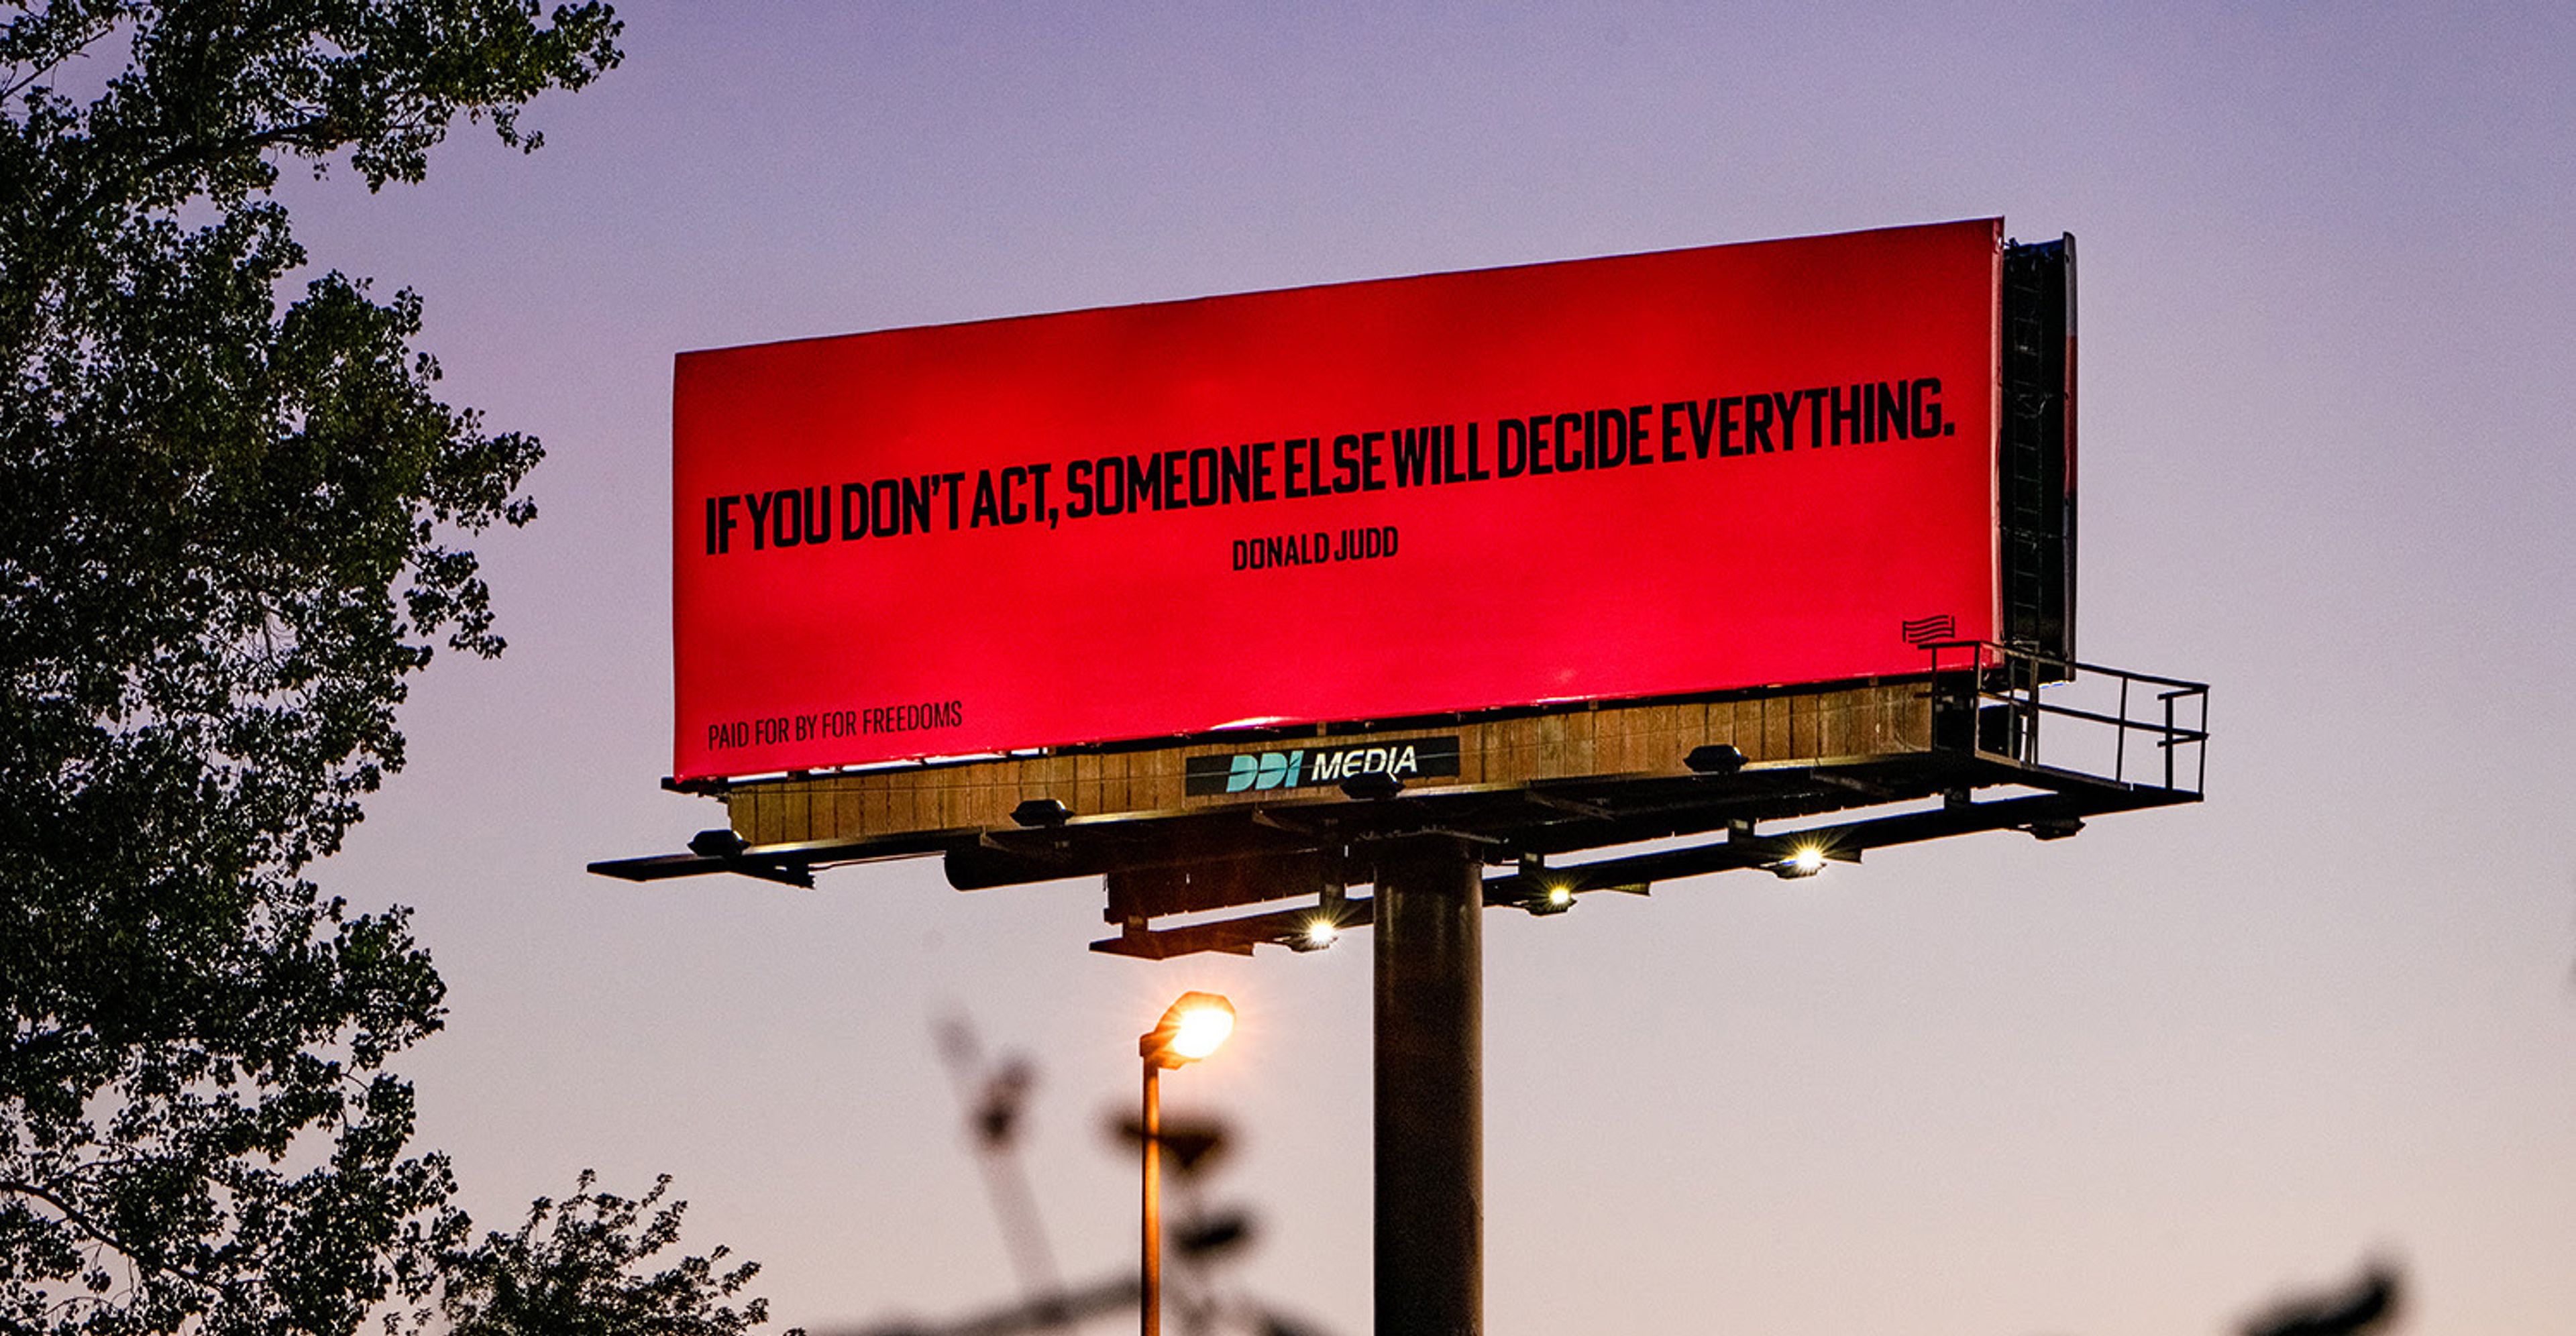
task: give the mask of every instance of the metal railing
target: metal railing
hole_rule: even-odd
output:
[[[1924,645],[1932,660],[1935,747],[1973,752],[2128,783],[2199,795],[2205,783],[2208,685],[2064,659],[2017,647],[1983,641],[1945,641]],[[2133,735],[2158,758],[2133,775],[2130,768]],[[2042,754],[2043,721],[2064,721],[2046,729],[2051,752]]]

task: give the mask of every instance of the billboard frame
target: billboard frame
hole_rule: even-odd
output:
[[[679,719],[676,727],[674,772],[690,791],[721,791],[725,785],[840,770],[861,770],[876,765],[931,762],[936,764],[994,758],[1028,752],[1060,752],[1095,746],[1174,745],[1286,714],[1301,724],[1346,726],[1418,715],[1424,711],[1466,714],[1550,707],[1587,700],[1653,700],[1723,691],[1742,691],[1790,682],[1790,684],[1822,684],[1859,676],[1861,671],[1876,675],[1903,674],[1901,661],[1906,644],[1918,645],[1943,637],[1983,635],[2062,657],[2071,649],[2071,622],[2065,614],[2071,610],[2071,600],[2056,600],[2052,614],[2054,635],[2035,634],[2028,618],[2014,621],[2007,616],[2002,522],[1997,513],[1998,499],[2012,481],[2002,476],[2000,441],[2005,433],[2006,290],[2010,285],[2004,279],[2010,256],[2031,248],[2013,247],[2003,235],[1999,218],[1260,292],[1179,302],[1151,303],[1140,306],[1104,308],[998,321],[886,331],[867,335],[844,336],[683,355],[682,389],[707,380],[729,367],[727,374],[753,375],[754,373],[775,376],[786,372],[761,369],[760,358],[796,356],[796,367],[827,369],[838,366],[837,358],[854,355],[857,349],[878,346],[867,341],[889,339],[917,341],[968,340],[967,347],[979,347],[972,340],[1008,337],[1026,342],[1050,322],[1115,320],[1131,324],[1212,319],[1211,311],[1233,310],[1229,303],[1302,301],[1303,302],[1332,301],[1360,305],[1360,309],[1374,309],[1369,303],[1382,305],[1395,299],[1395,295],[1410,294],[1405,300],[1427,302],[1426,292],[1483,291],[1495,283],[1512,283],[1522,285],[1544,282],[1579,292],[1588,292],[1594,276],[1640,265],[1724,263],[1717,273],[1735,275],[1742,282],[1746,273],[1785,286],[1789,296],[1767,293],[1758,299],[1740,294],[1735,299],[1752,304],[1756,310],[1773,311],[1791,297],[1821,283],[1830,291],[1837,273],[1831,266],[1847,255],[1877,256],[1880,267],[1897,262],[1893,256],[1946,255],[1942,263],[1951,266],[1943,282],[1953,287],[1966,283],[1965,291],[1982,293],[1962,309],[1948,287],[1940,288],[1945,311],[1963,312],[1955,317],[1944,317],[1961,328],[1975,328],[1977,334],[1972,346],[1980,349],[1971,374],[1941,363],[1930,367],[1954,377],[1944,393],[1952,410],[1940,427],[1945,435],[1953,426],[1964,426],[1970,431],[1958,439],[1962,448],[1976,444],[1984,463],[1960,476],[1955,448],[1943,441],[1938,452],[1918,443],[1901,451],[1906,469],[1937,467],[1946,476],[1972,479],[1975,499],[1974,520],[1942,520],[1941,523],[1964,523],[1970,526],[1961,532],[1977,536],[1964,548],[1958,548],[1956,533],[1934,545],[1944,552],[1934,565],[1968,563],[1967,568],[1980,572],[1977,595],[1963,605],[1947,605],[1951,609],[1935,616],[1935,609],[1945,605],[1944,598],[1919,600],[1929,606],[1887,610],[1885,629],[1872,632],[1884,636],[1889,643],[1855,659],[1853,650],[1844,646],[1858,631],[1850,625],[1850,615],[1824,612],[1801,606],[1810,600],[1797,595],[1794,589],[1772,589],[1755,596],[1730,593],[1730,599],[1754,597],[1757,604],[1798,608],[1791,621],[1782,624],[1786,628],[1832,625],[1839,640],[1776,628],[1758,629],[1747,621],[1739,630],[1729,619],[1740,614],[1729,614],[1723,610],[1731,604],[1703,607],[1693,619],[1682,619],[1678,625],[1693,628],[1682,633],[1697,638],[1674,643],[1695,644],[1715,633],[1707,627],[1726,626],[1724,636],[1710,643],[1731,646],[1719,657],[1732,664],[1733,655],[1755,656],[1733,667],[1721,667],[1717,660],[1649,672],[1632,680],[1586,684],[1590,679],[1572,682],[1564,687],[1544,686],[1530,676],[1531,668],[1472,670],[1480,673],[1500,673],[1503,676],[1490,679],[1496,686],[1437,688],[1409,701],[1411,708],[1392,708],[1399,703],[1382,686],[1337,685],[1375,681],[1372,675],[1355,670],[1305,673],[1305,679],[1337,683],[1327,695],[1373,695],[1378,709],[1348,709],[1311,708],[1309,705],[1256,695],[1234,703],[1234,708],[1213,709],[1192,716],[1195,726],[1134,732],[1098,724],[1071,726],[1063,730],[1015,722],[978,723],[977,719],[992,719],[993,699],[975,700],[971,682],[964,693],[963,709],[960,708],[960,696],[950,690],[955,684],[932,673],[927,679],[904,679],[927,688],[879,691],[848,686],[841,694],[892,699],[895,695],[909,701],[916,694],[938,709],[907,714],[900,720],[907,735],[900,741],[822,743],[800,732],[793,743],[764,734],[760,744],[738,752],[718,751],[714,742],[698,747],[691,740],[699,731],[711,738],[724,731],[723,749],[738,746],[733,734],[748,729],[751,723],[706,703],[702,695],[711,668],[697,663],[708,651],[701,647],[712,636],[693,618],[709,606],[708,600],[712,596],[694,581],[714,576],[691,577],[692,561],[710,570],[740,571],[739,565],[724,565],[693,551],[685,540],[695,532],[689,528],[700,519],[699,509],[706,509],[710,516],[718,499],[730,500],[733,497],[699,496],[700,491],[707,491],[710,484],[675,472],[674,561],[679,566],[675,579],[675,613],[681,620],[681,653],[678,655]],[[1826,494],[1805,500],[1821,506],[1822,513],[1813,518],[1802,516],[1791,541],[1800,547],[1795,569],[1806,572],[1797,578],[1808,580],[1830,579],[1831,561],[1860,561],[1872,570],[1885,569],[1892,563],[1907,568],[1923,565],[1932,558],[1915,555],[1927,550],[1910,538],[1871,540],[1878,545],[1855,548],[1849,556],[1832,556],[1838,549],[1812,547],[1814,539],[1802,530],[1829,517],[1835,503],[1847,499]],[[1881,477],[1880,471],[1901,466],[1880,454],[1819,453],[1824,443],[1821,436],[1806,443],[1804,452],[1792,449],[1792,440],[1784,435],[1778,460],[1782,466],[1794,462],[1806,472],[1794,476],[1813,476],[1820,483],[1839,478]],[[777,722],[783,725],[793,721],[801,729],[805,720],[825,721],[845,712],[838,704],[818,706],[816,711],[804,711],[804,706],[821,699],[815,693],[829,695],[835,688],[808,686],[796,688],[802,695],[779,695],[780,687],[748,689],[767,703],[755,712],[764,716],[760,723],[770,722],[769,714],[777,713]],[[705,424],[723,400],[707,400],[713,390],[683,394],[683,403],[676,411],[675,439],[685,437],[686,441],[732,440],[726,436],[708,437],[704,433],[719,429]],[[1616,652],[1591,651],[1595,660],[1624,663],[1640,658],[1639,651],[1647,646],[1637,639],[1644,627],[1657,627],[1656,636],[1675,636],[1668,619],[1631,617],[1612,623],[1622,629]],[[1793,411],[1812,428],[1824,425],[1827,416],[1821,398],[1830,387],[1836,407],[1831,435],[1835,442],[1841,442],[1846,425],[1840,421],[1843,386],[1818,387],[1816,402],[1803,402],[1797,394],[1805,394],[1805,390],[1789,396]],[[782,664],[817,664],[816,668],[794,667],[793,672],[826,675],[812,680],[847,683],[858,681],[850,677],[845,660],[811,653],[777,655]],[[779,409],[780,420],[800,423],[814,441],[848,409]],[[1079,680],[1071,678],[1036,695],[1051,701],[1057,697],[1085,702],[1084,708],[1098,708],[1097,699],[1119,693],[1085,689]],[[996,635],[994,653],[983,656],[977,662],[1018,661],[1028,649],[1050,644],[1043,631],[1024,645]],[[781,604],[777,614],[762,614],[759,624],[764,634],[803,635],[795,626],[800,620],[831,623],[833,619],[819,616],[801,618],[785,615],[786,604]],[[1740,586],[1744,579],[1712,556],[1690,558],[1700,569],[1689,578]],[[1541,628],[1528,639],[1551,643],[1550,654],[1558,657],[1545,660],[1553,666],[1565,655],[1579,652],[1562,647],[1579,643],[1586,637]],[[1880,286],[1906,287],[1875,268],[1857,267],[1838,281],[1863,288],[1876,281]],[[1895,441],[1901,444],[1905,438],[1904,427],[1863,430],[1864,418],[1856,417],[1851,428],[1856,439]],[[1695,498],[1701,489],[1717,487],[1719,496],[1729,496],[1740,486],[1776,487],[1781,483],[1738,484],[1705,481],[1711,474],[1692,473],[1691,493]],[[1463,492],[1444,492],[1433,487],[1410,493],[1390,492],[1378,500],[1390,503],[1397,496],[1411,496],[1410,505],[1429,504],[1432,499],[1463,495]],[[777,593],[762,593],[748,602],[764,606],[797,593],[806,585],[791,583],[777,586]],[[1425,652],[1405,662],[1473,661],[1488,655]],[[1921,503],[1913,492],[1900,491],[1873,505],[1894,506],[1901,510],[1914,510]],[[936,633],[929,634],[928,645],[945,646],[937,651],[954,659],[965,642]],[[880,359],[900,360],[905,355],[919,360],[929,355],[904,343],[890,345]],[[1872,588],[1883,582],[1858,575],[1828,587],[1847,591]],[[1972,271],[1980,275],[1972,283],[1961,277],[1962,249],[1983,256]],[[1747,519],[1762,521],[1770,511],[1758,508],[1743,517],[1721,520],[1719,530],[1739,529]],[[1752,409],[1758,405],[1744,404],[1745,424],[1741,452],[1749,454],[1754,450],[1751,437]],[[2048,243],[2062,252],[2061,266],[2070,276],[2062,291],[2071,293],[2071,244]],[[1720,453],[1725,453],[1723,404],[1712,398],[1709,412],[1718,419]],[[746,441],[771,439],[759,434],[784,428],[723,426],[723,430],[749,432]],[[1587,474],[1586,483],[1601,479],[1636,477],[1637,469]],[[1269,597],[1247,585],[1240,590],[1226,585],[1227,596]],[[1896,383],[1901,388],[1913,385],[1903,368],[1896,368],[1896,380],[1878,386],[1881,391]],[[1786,655],[1775,669],[1763,668],[1746,675],[1747,667]],[[814,577],[789,573],[760,576],[769,580],[808,580]],[[961,720],[971,726],[966,733],[954,733],[954,743],[933,740],[949,736]],[[1674,409],[1689,406],[1696,412],[1697,404],[1664,404],[1663,417],[1675,418]],[[1204,647],[1232,642],[1230,639],[1195,641],[1201,653],[1210,652]],[[1492,444],[1499,448],[1504,426],[1515,425],[1509,420],[1496,425]],[[1770,493],[1749,491],[1743,501],[1730,501],[1733,505],[1757,505],[1752,498]],[[1274,307],[1260,307],[1240,320],[1251,320],[1254,313],[1265,316],[1279,314]],[[1835,357],[1851,356],[1841,350],[1842,344],[1828,342],[1824,346]],[[1011,714],[1016,701],[1009,695],[1001,696],[1003,714]],[[705,444],[692,445],[684,454],[703,456],[709,447]],[[1165,722],[1181,722],[1179,717],[1157,704],[1152,710],[1165,713]],[[2071,580],[2072,561],[2060,557],[2056,568],[2068,573]],[[2061,535],[2060,548],[2071,548],[2071,525]],[[1853,303],[1880,300],[1846,295],[1836,300]],[[1770,477],[1753,471],[1728,475],[1730,478]],[[1845,671],[1821,671],[1826,665],[1844,661]],[[1647,491],[1661,492],[1670,490],[1659,478]],[[1006,692],[1034,692],[1033,686],[1008,686]],[[714,520],[707,517],[708,543],[713,546]],[[1840,622],[1817,623],[1814,618],[1842,615]],[[1466,421],[1472,452],[1475,421]],[[1152,694],[1156,700],[1172,693],[1166,686]],[[728,763],[721,759],[722,754],[739,755],[739,762]],[[1562,414],[1559,415],[1557,430],[1570,430]],[[1855,349],[1881,346],[1864,341],[1852,344]],[[1770,456],[1762,456],[1762,467],[1768,469],[1775,463]],[[1903,638],[1898,644],[1899,617],[1904,617]],[[1830,604],[1834,598],[1860,597],[1856,592],[1822,600]],[[1414,544],[1408,543],[1404,559],[1411,561]],[[930,358],[933,370],[945,365],[939,358]],[[1714,378],[1723,388],[1729,371]],[[966,490],[962,483],[949,488],[952,494]],[[2071,307],[2060,305],[2059,318],[2071,312]],[[1668,437],[1676,424],[1665,422],[1664,432]],[[929,721],[921,730],[912,730],[914,722]],[[1702,460],[1702,469],[1718,466],[1711,460]],[[747,611],[728,612],[727,616],[751,616]],[[1923,381],[1926,385],[1942,385],[1940,378]],[[1742,543],[1755,540],[1729,537],[1728,542]],[[1041,599],[1036,604],[1049,604],[1067,600]],[[1878,366],[1871,374],[1883,374],[1891,369]],[[1834,337],[1849,340],[1858,336],[1838,333]],[[1920,517],[1908,518],[1907,523],[1929,522]],[[1325,627],[1339,627],[1339,621],[1326,621]],[[1190,607],[1209,600],[1186,600]],[[787,669],[755,668],[756,673]],[[1646,396],[1646,389],[1633,389],[1637,396]],[[1498,596],[1492,592],[1483,595],[1489,602]],[[1858,389],[1876,383],[1866,378]],[[1398,595],[1392,590],[1372,598]],[[879,733],[872,724],[861,731]],[[871,555],[870,562],[891,558]],[[816,733],[825,731],[821,722],[816,723]],[[950,507],[956,509],[959,503],[951,496]],[[1043,660],[1034,661],[1039,665],[1036,671],[1043,671]],[[842,559],[846,554],[830,554],[836,560]],[[1877,445],[1865,447],[1870,451],[1881,450]],[[1639,478],[1631,487],[1650,480]],[[1560,454],[1566,441],[1558,440]],[[1669,455],[1673,442],[1664,444]],[[1964,337],[1955,331],[1946,337]],[[1438,671],[1456,671],[1444,665]],[[787,497],[787,492],[778,492],[775,497]],[[821,445],[810,445],[810,449],[823,449]],[[778,557],[778,552],[770,552],[767,557]],[[978,564],[989,557],[974,558]],[[1009,672],[1025,671],[1013,666]],[[1443,643],[1456,643],[1456,636]],[[871,553],[879,552],[877,547],[867,549]],[[1383,615],[1372,626],[1385,620]],[[728,637],[714,637],[717,640],[727,640]],[[755,662],[767,662],[766,659],[756,659]],[[979,446],[979,449],[989,449],[989,446]]]

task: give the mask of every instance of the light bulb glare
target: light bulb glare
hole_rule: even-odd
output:
[[[1216,1051],[1229,1037],[1234,1027],[1235,1017],[1230,1009],[1212,1006],[1194,1008],[1183,1015],[1171,1042],[1171,1050],[1180,1057],[1191,1060],[1202,1059]]]

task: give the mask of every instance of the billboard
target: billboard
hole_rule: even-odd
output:
[[[1582,700],[1635,698],[1923,672],[1929,640],[2000,638],[1997,474],[2001,220],[1991,219],[1078,311],[681,354],[674,387],[675,778],[682,782],[1289,724],[1388,718]]]

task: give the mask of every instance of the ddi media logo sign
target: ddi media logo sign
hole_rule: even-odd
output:
[[[1228,793],[1299,786],[1304,751],[1296,750],[1291,752],[1240,753],[1230,756],[1224,791]]]
[[[1455,776],[1460,773],[1460,748],[1457,736],[1367,742],[1335,747],[1221,753],[1188,758],[1185,765],[1185,793],[1195,797],[1290,790],[1318,785],[1333,785],[1359,775],[1381,773],[1397,778]]]

